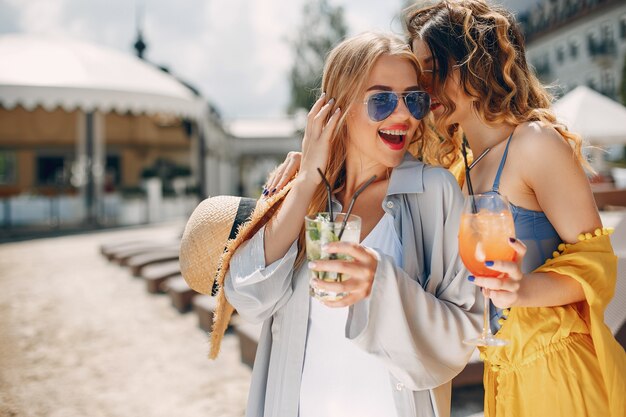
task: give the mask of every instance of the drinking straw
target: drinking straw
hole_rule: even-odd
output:
[[[471,181],[470,173],[470,169],[467,158],[466,141],[467,140],[463,139],[462,146],[462,151],[464,160],[465,168],[465,174],[468,191],[469,196],[471,200],[472,208],[472,213],[477,213],[476,203],[473,197],[474,193]]]
[[[338,240],[340,241],[343,234],[349,217],[352,210],[357,197],[359,196],[361,192],[365,190],[365,188],[371,184],[378,176],[374,175],[360,187],[357,190],[354,194],[352,198],[347,211],[344,219],[338,236]]]
[[[470,170],[492,149],[489,147],[488,147],[469,165],[469,168]]]
[[[327,190],[327,198],[328,210],[331,222],[334,221],[333,211],[332,206],[331,193],[332,193],[330,184],[329,183],[324,175],[320,169],[321,168],[317,168],[317,170],[324,182]]]

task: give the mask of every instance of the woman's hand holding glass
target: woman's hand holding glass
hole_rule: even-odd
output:
[[[470,179],[468,175],[467,183],[470,194],[466,199],[459,229],[459,253],[464,264],[473,275],[467,278],[476,283],[475,275],[483,278],[490,277],[503,280],[505,274],[491,268],[496,260],[514,264],[517,260],[517,252],[508,245],[515,234],[514,221],[506,198],[498,194],[473,194]],[[495,337],[491,330],[489,313],[490,309],[489,291],[485,291],[484,298],[483,331],[479,337],[463,341],[466,343],[478,346],[501,346],[506,345],[508,341]]]
[[[522,287],[523,279],[524,275],[521,269],[522,262],[527,250],[525,244],[519,240],[514,238],[510,238],[508,243],[516,253],[516,261],[509,262],[498,260],[491,261],[487,260],[486,265],[490,269],[502,273],[497,277],[475,276],[472,282],[482,288],[485,295],[490,298],[492,303],[499,308],[507,308],[515,305],[519,297],[519,293]]]
[[[316,271],[334,272],[345,274],[350,278],[339,282],[327,282],[316,279],[312,281],[312,285],[319,289],[336,293],[348,293],[343,298],[336,300],[321,300],[325,305],[331,307],[344,307],[352,305],[364,299],[370,295],[375,274],[378,264],[378,260],[374,251],[359,244],[348,242],[334,242],[326,245],[325,250],[329,253],[343,254],[352,257],[352,260],[318,260],[309,263],[309,269]]]

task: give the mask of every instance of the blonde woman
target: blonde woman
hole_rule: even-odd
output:
[[[454,178],[447,170],[424,165],[405,152],[410,143],[424,138],[423,119],[429,110],[428,94],[420,89],[418,63],[406,44],[393,36],[369,33],[347,39],[332,50],[325,65],[322,88],[324,93],[311,109],[303,142],[302,165],[278,213],[248,241],[239,247],[232,258],[223,289],[227,299],[245,319],[264,323],[255,362],[247,410],[247,417],[326,416],[448,416],[450,412],[450,381],[465,365],[472,350],[460,340],[478,333],[481,309],[477,288],[467,281],[467,275],[457,255],[457,230],[463,198]],[[353,262],[335,260],[304,262],[304,216],[327,210],[327,193],[317,168],[324,172],[334,189],[333,200],[335,213],[348,205],[358,187],[374,175],[378,177],[357,199],[352,212],[362,218],[360,244],[331,243],[327,250],[352,256]],[[316,287],[349,294],[340,300],[321,302],[309,296],[309,269],[347,273],[352,278],[341,283],[317,282]]]

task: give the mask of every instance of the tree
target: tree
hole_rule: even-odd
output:
[[[334,7],[329,4],[328,0],[306,0],[303,10],[302,21],[295,39],[291,43],[294,53],[295,60],[290,73],[291,97],[288,111],[291,115],[299,109],[309,110],[315,101],[316,90],[320,88],[324,62],[327,54],[335,45],[345,37],[348,30],[344,18],[343,8],[340,6]]]

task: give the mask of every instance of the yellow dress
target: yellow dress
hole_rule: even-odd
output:
[[[485,417],[550,417],[557,416],[626,417],[626,354],[603,321],[604,311],[614,293],[616,278],[616,258],[612,250],[607,230],[598,230],[593,234],[580,235],[578,244],[561,244],[557,252],[534,272],[554,272],[573,277],[583,286],[586,301],[564,306],[533,308],[523,307],[507,309],[497,336],[510,341],[508,346],[481,348],[481,357],[485,362],[484,382],[485,390]]]

